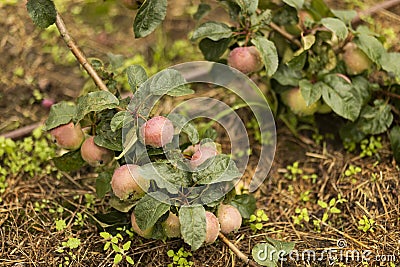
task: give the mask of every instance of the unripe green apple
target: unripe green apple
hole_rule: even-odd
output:
[[[143,143],[150,146],[158,148],[158,147],[162,147],[171,142],[173,138],[174,132],[174,127],[172,123],[168,118],[161,116],[157,116],[150,119],[141,126],[140,131]]]
[[[179,217],[173,213],[169,211],[169,215],[167,219],[163,222],[162,221],[162,225],[167,236],[167,237],[171,238],[180,237],[181,235],[180,224]]]
[[[312,115],[317,111],[320,104],[318,101],[308,106],[307,105],[305,100],[301,93],[300,88],[296,87],[286,91],[281,94],[282,102],[290,108],[293,113],[299,116],[307,116]]]
[[[227,61],[229,66],[237,69],[245,74],[247,74],[261,70],[264,66],[261,55],[257,48],[254,46],[250,46],[248,47],[236,47],[229,53]]]
[[[242,219],[241,215],[239,211],[235,206],[229,205],[221,204],[218,209],[217,213],[217,217],[220,224],[221,230],[222,233],[227,234],[236,231],[240,228],[242,223]]]
[[[127,8],[131,10],[135,10],[139,9],[143,2],[143,0],[121,0],[122,4]]]
[[[349,43],[344,47],[343,60],[346,66],[347,73],[350,75],[356,75],[360,74],[365,71],[370,69],[372,66],[372,62],[366,54],[359,48],[358,48],[356,44],[352,43]]]
[[[50,129],[50,133],[57,145],[62,148],[71,150],[75,150],[79,148],[84,140],[84,134],[81,128],[80,124],[78,124],[74,125],[72,121],[70,123],[59,126],[51,130]]]
[[[127,164],[121,166],[114,171],[111,182],[111,186],[114,193],[120,200],[125,200],[129,198],[134,199],[138,199],[144,196],[149,187],[149,181],[145,179],[139,174],[138,170],[139,166],[132,164]]]
[[[218,220],[216,216],[212,213],[208,211],[205,212],[206,218],[206,234],[205,243],[208,244],[214,243],[217,238],[220,230],[220,225]]]
[[[136,218],[134,212],[132,212],[131,217],[131,223],[133,231],[140,236],[146,238],[151,238],[154,227],[150,227],[150,228],[144,230],[140,229],[138,225],[137,226]]]
[[[83,143],[81,147],[81,155],[83,160],[84,160],[90,165],[95,167],[100,165],[109,163],[113,159],[114,155],[113,151],[110,150],[103,147],[98,146],[94,141],[94,136],[89,136]]]

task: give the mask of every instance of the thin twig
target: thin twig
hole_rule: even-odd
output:
[[[285,38],[290,41],[296,45],[300,48],[302,47],[302,45],[299,40],[296,39],[296,37],[287,32],[287,31],[276,24],[272,22],[269,25],[272,29],[276,31],[280,34]]]
[[[383,90],[378,91],[383,94],[393,98],[400,99],[400,95],[390,92]]]
[[[233,252],[244,262],[249,266],[253,267],[257,267],[260,266],[253,261],[246,255],[242,252],[228,239],[220,232],[219,235],[219,237],[232,251]]]
[[[400,0],[390,0],[388,1],[384,1],[377,4],[364,11],[358,13],[358,14],[352,21],[352,25],[354,26],[358,24],[362,21],[362,17],[372,15],[379,12],[380,10],[384,9],[388,9],[400,4]]]
[[[34,130],[43,124],[41,123],[43,122],[37,122],[30,125],[14,130],[0,135],[2,137],[14,139],[18,139],[24,137],[28,135]]]
[[[61,35],[61,36],[68,47],[74,55],[78,61],[83,67],[91,77],[99,88],[100,89],[105,91],[109,91],[106,85],[105,84],[91,65],[83,53],[69,34],[65,24],[62,18],[58,12],[57,14],[56,21],[56,25]]]

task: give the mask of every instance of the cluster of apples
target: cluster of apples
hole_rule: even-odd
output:
[[[92,166],[97,166],[108,163],[114,158],[114,152],[105,148],[96,145],[94,141],[94,136],[85,137],[80,125],[71,122],[53,129],[50,132],[57,144],[62,148],[70,150],[76,150],[80,148],[82,158]],[[111,187],[115,196],[121,200],[131,199],[132,200],[139,199],[145,195],[150,185],[149,181],[139,174],[139,166],[134,164],[125,164],[115,169],[111,181]],[[218,207],[217,216],[207,210],[206,215],[206,223],[207,231],[205,243],[213,243],[217,238],[219,232],[228,233],[239,229],[242,222],[242,218],[238,210],[234,206],[222,204]],[[145,145],[157,148],[163,147],[172,141],[174,134],[174,127],[172,122],[168,118],[161,116],[157,116],[148,120],[141,126],[139,131],[140,139]],[[208,159],[219,154],[217,147],[207,143],[192,145],[182,152],[190,158],[189,166],[194,170]],[[172,238],[181,236],[179,217],[171,211],[163,224],[164,229],[167,236]],[[132,211],[131,220],[133,230],[139,235],[147,238],[151,237],[153,229],[148,229],[142,230],[137,225],[134,213]]]

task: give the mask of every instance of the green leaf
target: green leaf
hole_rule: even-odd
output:
[[[372,88],[371,84],[365,77],[361,76],[357,76],[352,78],[352,82],[354,93],[355,93],[357,98],[361,100],[362,105],[364,105],[368,103],[371,97]]]
[[[276,251],[283,251],[284,253],[284,254],[280,256],[283,256],[287,255],[294,249],[295,245],[295,242],[286,242],[278,240],[273,239],[268,237],[266,237],[267,242],[268,242],[273,246],[275,247]]]
[[[380,134],[386,131],[391,125],[393,121],[393,115],[391,111],[391,107],[383,100],[378,99],[374,101],[374,107],[368,105],[363,108],[361,112],[359,122],[360,128],[364,133],[374,135]]]
[[[125,123],[129,123],[133,121],[132,115],[131,117],[129,111],[120,111],[114,115],[110,123],[110,127],[113,132],[114,132],[122,128],[124,124]]]
[[[380,41],[376,38],[372,36],[365,34],[360,34],[355,40],[355,42],[358,46],[371,60],[377,64],[381,64],[382,60],[382,58],[387,58],[383,55],[385,55],[386,51],[384,47]]]
[[[162,202],[156,198],[160,196],[158,192],[152,192],[147,194],[143,198],[138,201],[134,210],[134,213],[136,217],[136,221],[140,229],[145,230],[150,228],[154,226],[158,219],[163,215],[170,209],[170,205]]]
[[[389,134],[391,146],[393,154],[394,157],[397,163],[400,164],[400,126],[396,125],[397,126],[394,126],[390,132],[390,136]]]
[[[131,88],[132,93],[133,92],[137,92],[136,91],[148,78],[146,71],[142,66],[138,65],[134,65],[127,67],[126,72],[126,73],[128,80],[128,82]]]
[[[354,10],[331,10],[335,17],[336,17],[343,21],[344,23],[349,25],[353,19],[357,16],[357,12]]]
[[[167,0],[146,0],[141,6],[135,18],[133,26],[135,37],[138,38],[145,37],[151,33],[161,24],[165,17],[167,12]]]
[[[114,132],[110,129],[103,129],[99,127],[96,130],[96,135],[94,138],[94,142],[99,146],[115,151],[121,151],[123,150],[122,139],[122,131],[121,129],[115,132]],[[110,127],[110,124],[106,126]]]
[[[281,65],[277,71],[272,77],[274,79],[280,84],[284,86],[298,86],[300,81],[302,77],[302,73],[298,70],[293,69],[286,65]]]
[[[123,246],[124,247],[122,247],[124,251],[126,251],[130,248],[131,244],[131,241],[127,241]]]
[[[396,78],[399,79],[400,79],[400,63],[399,65],[400,59],[400,53],[396,53],[392,52],[393,53],[383,53],[380,63],[383,69],[388,72],[393,73]]]
[[[69,123],[74,117],[76,113],[76,108],[75,104],[63,101],[62,102],[52,105],[47,119],[44,125],[44,129],[45,131],[50,130],[59,126],[65,124]]]
[[[69,249],[73,249],[78,248],[81,243],[80,239],[78,238],[72,238],[70,237],[66,243],[66,247],[71,248]]]
[[[96,180],[96,194],[98,198],[102,198],[111,190],[111,186],[110,184],[112,176],[112,173],[108,172],[100,172]]]
[[[301,93],[306,102],[306,105],[309,106],[317,101],[321,98],[322,92],[322,88],[318,82],[316,84],[312,84],[309,80],[305,79],[304,79],[299,82],[300,90]]]
[[[252,38],[252,42],[257,48],[260,52],[267,72],[267,75],[271,76],[277,71],[278,67],[279,64],[277,51],[274,43],[263,37],[257,37],[253,39]]]
[[[122,255],[118,253],[118,254],[115,255],[113,263],[116,265],[120,263],[122,261],[123,257]]]
[[[323,99],[332,109],[335,113],[349,120],[354,121],[358,118],[361,110],[361,99],[356,98],[356,93],[352,90],[352,86],[345,81],[341,78],[335,75],[328,75],[324,78],[325,83],[321,83],[322,89],[322,95]]]
[[[220,154],[214,157],[208,159],[203,163],[199,166],[200,170],[192,174],[192,179],[198,184],[203,185],[222,182],[227,182],[232,181],[242,176],[233,160],[231,160],[229,156]],[[201,170],[202,166],[208,166],[205,168]]]
[[[321,21],[322,25],[324,26],[334,33],[339,39],[343,40],[347,37],[348,33],[348,31],[347,27],[345,23],[339,19],[335,18],[323,18]]]
[[[171,121],[175,127],[175,129],[183,132],[188,135],[189,141],[193,144],[195,144],[199,142],[199,134],[195,126],[191,123],[189,121],[185,116],[175,113],[170,113],[167,118],[171,120]]]
[[[199,46],[200,49],[206,60],[211,61],[218,61],[220,58],[225,52],[229,46],[230,42],[231,42],[231,38],[224,38],[217,41],[214,41],[208,38],[205,38],[200,41]]]
[[[105,239],[109,239],[111,236],[111,234],[107,232],[102,232],[101,231],[100,236]]]
[[[318,200],[317,203],[320,207],[324,208],[324,209],[328,207],[328,204],[325,202],[321,200]]]
[[[126,260],[129,264],[134,265],[134,260],[129,256],[127,254],[125,258]]]
[[[312,14],[315,19],[318,20],[324,17],[329,17],[333,15],[330,9],[324,1],[325,0],[311,0],[309,6],[307,6],[307,8]]]
[[[211,6],[207,4],[203,3],[200,3],[196,12],[193,16],[194,19],[198,21],[202,19],[210,10],[211,12]]]
[[[255,245],[252,249],[252,256],[254,260],[255,261],[262,266],[273,267],[274,267],[278,266],[279,254],[277,253],[272,253],[272,251],[276,251],[276,248],[272,245],[268,243],[260,243]]]
[[[256,206],[256,200],[254,196],[249,194],[243,194],[241,195],[236,195],[234,199],[230,202],[230,204],[238,209],[241,215],[244,219],[249,219],[252,214],[254,214],[255,211],[257,207]]]
[[[302,8],[304,4],[304,0],[283,0],[283,2],[290,6],[291,6],[297,9],[297,10],[302,9]]]
[[[331,207],[330,209],[330,213],[334,214],[338,214],[341,213],[341,210],[336,207]]]
[[[52,0],[29,0],[26,5],[29,14],[35,25],[43,29],[55,23],[57,14],[55,6]]]
[[[259,0],[235,0],[236,3],[240,6],[241,10],[245,12],[250,15],[256,12],[258,5]]]
[[[91,112],[98,112],[107,109],[111,109],[115,108],[119,105],[119,101],[112,93],[105,91],[96,91],[80,97],[78,98],[77,103],[76,114],[74,119],[77,123],[84,118],[88,114]]]
[[[315,43],[316,39],[315,35],[311,34],[305,36],[304,37],[303,35],[301,39],[304,51],[305,50],[309,50]]]
[[[149,82],[145,83],[145,87],[144,90],[149,90],[150,93],[157,96],[165,95],[166,94],[172,96],[181,96],[191,94],[195,92],[189,88],[186,81],[180,72],[176,70],[172,69],[167,69],[158,73],[149,80]]]
[[[136,205],[137,201],[133,200],[120,200],[118,197],[112,196],[109,201],[109,205],[118,211],[123,213],[127,213],[128,212]]]
[[[188,173],[181,170],[177,168],[176,169],[171,167],[167,164],[163,163],[149,163],[140,167],[139,170],[140,175],[146,179],[155,181],[158,187],[165,188],[168,192],[172,194],[176,194],[179,192],[178,188],[184,187],[188,187],[190,184],[190,180],[188,176]]]
[[[80,150],[74,150],[76,151],[71,151],[62,155],[63,156],[57,157],[52,159],[56,167],[61,171],[69,172],[76,171],[80,169],[87,164],[86,163],[82,158],[81,155]]]
[[[307,51],[304,51],[298,55],[294,57],[288,62],[286,64],[289,68],[296,71],[300,71],[303,69],[307,59]]]
[[[233,33],[229,26],[223,23],[212,21],[208,22],[206,22],[202,24],[193,32],[192,39],[194,41],[201,39],[208,38],[214,41],[218,41],[218,40],[231,37]]]
[[[206,221],[205,210],[203,206],[199,205],[197,206],[182,206],[179,211],[179,217],[181,228],[182,237],[186,243],[190,245],[193,251],[201,247],[205,239],[206,235]]]

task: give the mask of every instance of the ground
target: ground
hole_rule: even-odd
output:
[[[382,148],[371,156],[361,157],[359,150],[352,153],[345,152],[340,142],[326,135],[320,143],[306,131],[296,138],[282,123],[277,122],[278,140],[274,162],[268,178],[256,193],[258,209],[264,210],[268,217],[261,230],[254,231],[247,222],[237,233],[226,236],[244,253],[251,256],[251,249],[267,237],[289,242],[295,242],[298,252],[312,249],[320,253],[325,249],[334,249],[346,242],[346,248],[359,251],[371,251],[370,258],[378,261],[363,265],[361,261],[340,259],[340,249],[333,256],[339,257],[337,266],[400,266],[400,188],[399,169],[393,159],[387,137],[382,135]],[[36,168],[50,168],[49,172],[38,172],[32,176],[23,171],[7,176],[7,186],[1,194],[0,217],[0,266],[56,266],[60,264],[75,266],[111,266],[114,256],[111,251],[103,251],[104,241],[92,217],[97,212],[107,212],[109,208],[104,200],[96,200],[94,187],[96,176],[90,167],[72,174],[54,171],[51,161]],[[74,100],[82,90],[90,87],[90,83],[54,29],[42,31],[34,27],[26,12],[23,1],[0,1],[0,65],[2,69],[0,76],[0,133],[4,133],[45,119],[49,111],[40,104],[42,97],[56,100]],[[134,40],[131,28],[134,13],[113,2],[91,1],[84,5],[76,5],[79,1],[56,1],[71,32],[88,57],[95,57],[107,61],[107,53],[122,54],[134,62],[147,64],[152,73],[170,64],[203,58],[198,50],[188,42],[175,42],[185,39],[194,26],[187,14],[190,10],[183,4],[171,5],[171,12],[162,30],[143,40]],[[168,250],[178,251],[180,247],[190,250],[181,240],[172,240],[165,242],[147,240],[134,236],[129,254],[135,260],[135,266],[165,266],[172,261],[167,255]],[[194,266],[245,266],[221,241],[194,252],[188,259],[194,262]],[[375,16],[376,22],[392,41],[394,51],[399,51],[398,45],[400,8],[382,12]],[[326,211],[321,201],[328,203],[333,199],[345,199],[335,205],[341,212],[327,212],[327,219],[325,223],[313,224],[323,218]],[[283,266],[330,266],[325,257],[322,261],[302,261],[283,263]],[[375,220],[371,229],[359,229],[361,220]],[[81,244],[76,248],[68,248],[64,242],[78,238]],[[361,6],[365,8],[372,4],[347,1],[340,6]],[[319,121],[328,132],[334,132],[334,125],[329,125],[323,117]],[[309,213],[309,222],[300,219],[305,210]],[[351,166],[360,167],[359,172],[347,173]],[[287,166],[304,172],[301,174],[292,174]],[[62,217],[66,226],[60,228],[57,224]],[[317,178],[304,179],[303,175],[313,176]],[[110,8],[101,10],[102,3]],[[336,1],[331,1],[331,5],[337,5]],[[292,167],[298,161],[298,168]],[[184,52],[178,53],[183,46]]]

